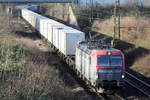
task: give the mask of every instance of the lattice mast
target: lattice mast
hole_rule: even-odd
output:
[[[118,38],[120,41],[120,0],[115,0],[114,7],[114,31],[113,42],[113,46],[114,46],[116,42],[117,36],[118,34]]]
[[[90,13],[91,11],[90,18],[90,23],[92,26],[93,22],[93,8],[94,10],[93,6],[94,8],[93,0],[90,0],[91,5],[91,9]]]

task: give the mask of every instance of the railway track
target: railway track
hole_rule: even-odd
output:
[[[92,92],[92,94],[97,96],[100,100],[126,100],[124,98],[119,95],[115,93],[111,94],[107,94],[99,93],[94,87],[90,86],[85,86],[85,83],[83,87],[83,88],[87,90],[87,92],[91,94]]]
[[[126,72],[126,75],[125,82],[132,86],[141,92],[145,95],[149,97],[150,99],[150,85],[143,81],[139,79],[135,76],[131,74],[128,72]]]

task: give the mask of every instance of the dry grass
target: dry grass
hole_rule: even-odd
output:
[[[18,63],[22,61],[26,62],[25,63],[22,67],[22,65],[20,65],[19,70],[12,71],[6,72],[2,75],[6,76],[0,80],[1,85],[0,86],[1,90],[0,91],[0,99],[5,100],[27,100],[25,99],[34,100],[79,100],[86,99],[90,100],[93,99],[84,92],[83,89],[82,89],[74,91],[72,90],[80,87],[75,81],[69,73],[63,68],[63,64],[61,62],[60,64],[60,59],[53,54],[53,52],[48,52],[50,53],[45,52],[41,52],[39,53],[29,53],[27,54],[29,55],[23,56],[23,58],[19,57],[20,61]]]
[[[121,20],[121,39],[128,42],[136,45],[139,46],[150,49],[150,37],[149,39],[150,35],[150,19],[148,18],[141,17],[137,19],[134,17],[122,17]],[[105,33],[106,35],[113,36],[113,18],[103,21],[99,22],[101,21],[95,21],[93,27],[97,27],[98,30],[97,31],[101,33]]]
[[[138,58],[135,62],[131,68],[132,69],[136,71],[136,72],[140,72],[140,73],[148,78],[150,77],[150,67],[149,69],[150,63],[150,55],[147,55],[141,58]]]

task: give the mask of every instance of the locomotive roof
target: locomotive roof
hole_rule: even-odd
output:
[[[113,48],[112,48],[110,44],[106,43],[103,41],[82,41],[84,42],[80,42],[78,48],[79,48],[88,53],[89,53],[93,50],[98,50],[96,51],[101,50],[109,50],[120,51],[120,50]]]

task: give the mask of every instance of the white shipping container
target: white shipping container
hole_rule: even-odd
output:
[[[36,5],[30,5],[32,6],[28,6],[27,9],[33,11],[37,11],[38,10],[38,6]]]
[[[39,15],[38,17],[37,15],[36,22],[35,29],[40,32],[40,20],[45,18]]]
[[[71,29],[73,30],[60,30],[61,34],[60,33],[59,37],[60,35],[59,40],[60,38],[59,43],[59,50],[65,55],[75,55],[75,49],[77,42],[82,41],[86,40],[85,39],[85,34],[82,32],[75,29]]]
[[[57,22],[53,20],[54,21],[48,21],[48,35],[47,33],[48,41],[51,43],[53,43],[53,27],[56,26],[66,26],[64,24]]]
[[[22,17],[27,21],[34,27],[35,27],[36,23],[36,13],[33,12],[27,9],[22,9]]]
[[[46,38],[47,30],[47,21],[46,23],[47,18],[41,18],[40,21],[40,26],[39,27],[40,31],[39,29],[40,34]]]
[[[50,40],[51,40],[52,30],[52,25],[64,25],[60,23],[55,21],[56,20],[49,19],[45,17],[45,18],[40,19],[40,32],[43,36],[49,40]],[[52,41],[50,41],[50,42],[51,42]]]
[[[59,38],[60,36],[58,35],[62,34],[61,31],[62,30],[72,30],[73,28],[63,25],[58,26],[57,24],[56,26],[52,26],[52,29],[53,33],[52,31],[53,35],[52,33],[53,37],[53,42],[52,42],[55,47],[59,49],[59,42],[61,38]]]

